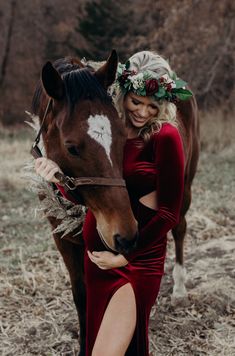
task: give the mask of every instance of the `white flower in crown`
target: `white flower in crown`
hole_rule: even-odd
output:
[[[167,84],[172,82],[172,80],[169,76],[168,74],[165,74],[160,77],[164,80],[164,82],[168,83]]]
[[[143,80],[144,76],[143,73],[139,73],[133,76],[134,77],[136,78],[134,79]]]
[[[144,85],[144,78],[143,73],[138,73],[138,74],[131,76],[129,76],[129,78],[131,82],[134,89],[138,89],[139,87],[143,87]]]
[[[163,74],[165,75],[162,75],[160,79],[163,81],[163,85],[167,85],[166,86],[170,85],[171,90],[175,88],[176,88],[176,84],[174,80],[170,77],[169,76],[168,74]]]

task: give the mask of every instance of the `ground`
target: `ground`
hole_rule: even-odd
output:
[[[5,356],[9,355],[26,356],[32,355],[49,356],[59,356],[75,355],[78,348],[77,338],[78,334],[78,326],[76,312],[72,299],[68,275],[61,258],[55,247],[47,221],[34,215],[35,209],[38,203],[37,197],[27,189],[28,184],[22,177],[22,167],[29,158],[29,151],[31,140],[29,132],[15,129],[4,131],[0,136],[1,171],[0,176],[1,225],[0,232],[0,272],[0,294],[1,298],[0,311],[0,353]],[[188,275],[187,288],[189,295],[189,305],[182,307],[171,307],[172,278],[171,274],[174,262],[174,247],[172,238],[169,233],[168,253],[165,273],[159,298],[152,311],[150,326],[150,346],[154,356],[173,355],[211,355],[221,355],[228,356],[235,355],[235,286],[234,282],[235,272],[235,255],[234,251],[235,219],[234,199],[235,187],[235,162],[234,151],[231,145],[215,151],[208,146],[202,150],[197,174],[193,187],[193,200],[188,216],[188,229],[185,246],[185,264]]]

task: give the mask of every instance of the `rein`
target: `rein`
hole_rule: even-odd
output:
[[[110,186],[125,187],[126,185],[124,179],[120,178],[102,177],[82,177],[76,178],[67,176],[60,172],[56,172],[55,176],[59,181],[60,185],[64,186],[66,191],[71,191],[75,190],[79,186],[95,185],[102,186]],[[36,137],[31,148],[30,152],[35,159],[39,158],[43,156],[41,151],[38,145],[40,141],[42,131],[45,120],[52,102],[52,97],[48,101],[43,117],[42,122]]]

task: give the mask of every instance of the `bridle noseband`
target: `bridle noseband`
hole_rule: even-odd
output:
[[[58,172],[54,175],[59,181],[60,185],[64,186],[66,191],[71,191],[75,190],[78,186],[91,185],[105,186],[109,186],[126,187],[125,181],[121,178],[103,177],[82,177],[76,178],[67,176],[62,173]],[[37,144],[39,144],[42,131],[46,116],[47,116],[50,106],[52,102],[52,97],[48,101],[43,117],[41,125],[36,137],[31,148],[30,152],[35,159],[39,158],[43,156],[41,151]]]

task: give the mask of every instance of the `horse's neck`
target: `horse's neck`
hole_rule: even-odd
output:
[[[188,140],[189,138],[187,134],[187,131],[185,123],[185,119],[180,111],[178,109],[177,114],[178,130],[179,130],[182,140],[183,144],[183,148],[184,148],[185,155],[187,155],[188,145]]]
[[[179,130],[182,138],[185,156],[185,161],[186,167],[191,159],[192,152],[194,148],[195,141],[198,136],[198,114],[197,103],[194,97],[188,101],[184,101],[177,103],[177,119],[179,126]]]

